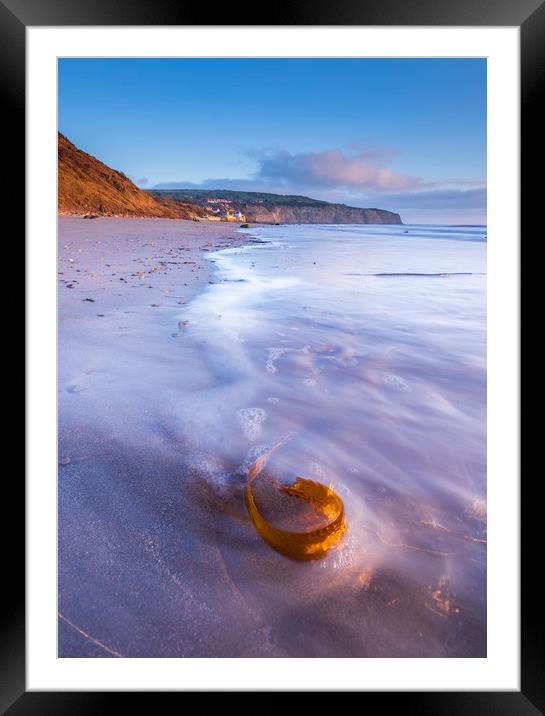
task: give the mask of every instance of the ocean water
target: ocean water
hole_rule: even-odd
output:
[[[111,384],[86,410],[98,433],[107,424],[116,442],[76,485],[83,515],[86,484],[106,485],[106,491],[92,497],[105,522],[117,522],[106,545],[103,525],[94,538],[107,559],[121,532],[130,531],[133,548],[124,566],[111,577],[113,598],[95,596],[103,606],[100,626],[108,619],[116,650],[136,656],[268,656],[473,657],[486,655],[486,227],[433,226],[299,226],[252,227],[247,246],[208,253],[216,268],[214,282],[192,300],[157,319],[145,340],[110,348]],[[331,485],[344,502],[348,530],[339,545],[317,562],[295,562],[275,552],[261,539],[248,519],[243,497],[248,467],[260,453],[282,439],[264,474],[289,485],[298,475]],[[135,603],[120,604],[129,592],[139,595]],[[183,334],[183,341],[168,338],[174,326]],[[97,577],[89,577],[89,589],[98,593]]]
[[[364,595],[386,594],[382,611],[394,611],[401,600],[431,610],[456,633],[458,653],[483,653],[485,636],[486,508],[486,227],[431,226],[300,226],[260,227],[249,232],[259,243],[213,253],[219,280],[183,312],[194,340],[200,342],[210,383],[199,397],[222,423],[213,453],[234,462],[253,446],[269,445],[287,433],[293,436],[275,455],[275,477],[290,482],[298,475],[331,484],[345,502],[349,530],[344,544],[322,564],[309,569],[343,573]],[[358,636],[358,615],[348,608],[351,638],[366,640],[365,629]],[[422,631],[414,617],[414,639]],[[447,643],[433,648],[448,650]]]

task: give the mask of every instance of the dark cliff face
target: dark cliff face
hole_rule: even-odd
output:
[[[372,209],[352,207],[339,204],[328,204],[309,206],[292,206],[288,205],[259,203],[241,203],[236,206],[246,217],[247,221],[257,223],[316,224],[402,224],[399,214],[380,209]]]

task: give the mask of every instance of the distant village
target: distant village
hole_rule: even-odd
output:
[[[231,202],[225,199],[219,198],[206,198],[205,203],[208,212],[207,219],[211,221],[223,221],[246,222],[246,216],[241,212],[233,209]]]

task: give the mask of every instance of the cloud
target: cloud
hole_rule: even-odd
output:
[[[206,180],[200,183],[197,183],[189,181],[166,181],[155,184],[150,188],[159,190],[162,189],[196,189],[213,188],[206,183],[210,180]]]
[[[271,150],[254,154],[258,164],[255,178],[262,181],[329,189],[351,189],[389,191],[414,188],[421,184],[418,178],[401,174],[383,164],[384,157],[391,155],[392,150],[370,151],[362,151],[352,156],[347,155],[337,148],[325,151],[293,154],[283,150]]]
[[[358,207],[374,207],[399,212],[406,221],[440,223],[448,221],[459,223],[485,223],[487,199],[486,181],[455,178],[432,181],[399,173],[387,166],[388,159],[397,153],[394,149],[367,150],[361,141],[346,150],[332,149],[318,152],[294,153],[279,149],[265,149],[245,153],[257,163],[253,176],[245,178],[210,178],[198,183],[178,181],[158,183],[155,188],[174,188],[225,189],[282,194],[295,194]]]
[[[258,181],[250,179],[209,179],[200,183],[186,182],[165,182],[155,186],[159,189],[190,188],[203,189],[226,189],[283,194],[298,194],[335,203],[341,203],[359,207],[373,207],[390,210],[401,214],[403,219],[417,223],[432,220],[436,223],[443,223],[439,219],[435,222],[435,217],[448,217],[451,222],[459,223],[484,223],[486,215],[487,197],[486,186],[475,188],[441,188],[411,191],[387,192],[349,190],[345,189],[333,189]]]
[[[197,183],[190,181],[168,181],[155,184],[152,188],[157,189],[225,189],[245,191],[281,193],[286,193],[280,185],[274,185],[246,178],[237,179],[229,178],[210,178]]]
[[[438,209],[486,209],[487,203],[487,192],[486,187],[471,189],[447,189],[428,191],[405,192],[380,195],[380,202],[395,206],[398,210],[409,209],[427,209],[431,210]]]
[[[265,148],[244,152],[245,156],[255,162],[254,175],[244,178],[208,178],[198,183],[178,181],[158,183],[154,188],[180,188],[227,189],[303,195],[335,202],[364,206],[379,202],[381,206],[387,201],[404,206],[423,206],[428,200],[435,205],[446,202],[449,207],[466,200],[481,207],[486,205],[486,181],[457,178],[431,181],[427,178],[412,176],[398,172],[387,165],[389,159],[398,153],[396,149],[389,147],[377,149],[366,148],[363,140],[356,140],[344,149],[334,148],[316,152],[294,153],[279,148]]]

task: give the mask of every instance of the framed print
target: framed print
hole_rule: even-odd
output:
[[[109,710],[110,692],[249,691],[364,691],[367,699],[388,698],[413,713],[544,713],[539,607],[528,560],[538,536],[533,483],[521,489],[519,429],[520,241],[538,188],[529,178],[538,160],[539,81],[543,66],[544,5],[537,0],[517,4],[424,2],[417,9],[392,2],[369,6],[274,6],[268,19],[220,9],[212,25],[199,8],[175,11],[168,3],[40,3],[1,0],[2,62],[8,125],[16,156],[10,163],[19,186],[25,185],[27,292],[27,398],[26,554],[9,549],[14,588],[2,625],[2,706],[10,714]],[[22,484],[13,483],[9,504],[23,504]],[[23,534],[8,532],[6,544],[22,544]]]

